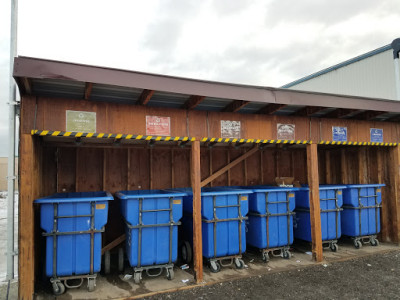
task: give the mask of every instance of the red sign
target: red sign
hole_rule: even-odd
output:
[[[146,116],[146,135],[157,136],[170,136],[170,117],[147,116]]]

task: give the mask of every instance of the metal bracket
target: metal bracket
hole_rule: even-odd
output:
[[[17,176],[6,176],[6,179],[9,180],[16,180],[17,178]]]

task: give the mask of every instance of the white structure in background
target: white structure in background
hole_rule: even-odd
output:
[[[287,84],[281,87],[291,89],[357,96],[387,99],[394,100],[400,100],[400,67],[399,63],[400,41],[399,37],[390,44],[333,66]]]

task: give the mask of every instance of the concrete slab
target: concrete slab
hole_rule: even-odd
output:
[[[137,298],[165,291],[172,291],[190,288],[195,286],[193,274],[193,270],[182,270],[175,266],[175,279],[171,281],[166,279],[165,272],[162,276],[151,278],[144,276],[142,283],[138,285],[134,284],[133,278],[126,282],[121,279],[122,276],[115,274],[108,276],[99,275],[97,282],[96,290],[90,294],[86,291],[86,282],[78,289],[68,289],[64,295],[57,297],[57,299],[114,299]],[[284,259],[280,257],[272,257],[268,263],[264,263],[260,253],[254,252],[249,252],[243,257],[246,265],[244,269],[238,270],[233,266],[223,267],[219,273],[213,273],[204,265],[204,281],[203,285],[213,284],[226,281],[276,272],[283,272],[287,270],[300,269],[317,264],[312,259],[307,244],[292,250],[292,257],[289,259]],[[338,252],[332,252],[329,250],[324,250],[324,260],[323,265],[328,268],[330,263],[336,261],[341,261],[363,256],[391,251],[400,249],[396,245],[384,243],[378,247],[374,247],[367,245],[358,250],[354,248],[350,240],[339,244],[340,248]],[[38,292],[37,299],[54,299],[49,285]],[[188,280],[188,282],[182,282]]]

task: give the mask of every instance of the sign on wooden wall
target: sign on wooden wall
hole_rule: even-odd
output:
[[[370,129],[370,141],[373,142],[379,143],[383,143],[383,129],[371,128]]]
[[[347,141],[347,127],[332,126],[332,139],[333,141],[342,142]]]
[[[146,135],[157,136],[169,136],[171,135],[170,124],[170,117],[149,116],[146,116]]]
[[[224,138],[240,138],[241,128],[241,122],[239,121],[233,121],[225,120],[221,120],[221,137]]]
[[[73,132],[96,132],[96,112],[76,111],[67,110],[66,113],[66,131]]]
[[[277,139],[280,140],[295,140],[295,125],[293,124],[282,124],[278,123],[277,126]]]

